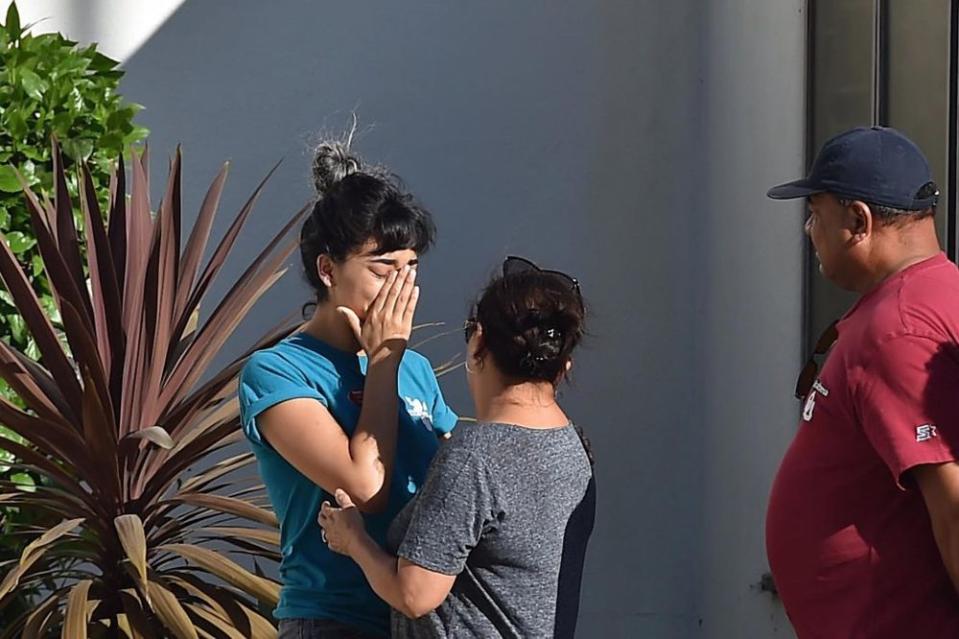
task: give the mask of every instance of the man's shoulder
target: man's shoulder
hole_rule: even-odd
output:
[[[895,310],[903,333],[931,339],[954,343],[959,340],[959,269],[951,262],[943,261],[932,268],[928,268],[902,281],[898,291]]]
[[[847,332],[855,343],[854,350],[865,356],[874,348],[903,337],[917,337],[944,342],[959,342],[959,269],[950,262],[943,262],[908,277],[900,278],[864,308],[860,308],[842,323],[840,333]]]

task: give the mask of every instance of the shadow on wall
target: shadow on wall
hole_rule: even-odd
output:
[[[78,43],[97,42],[99,50],[106,55],[117,60],[126,60],[148,39],[185,0],[152,0],[148,3],[131,3],[124,0],[88,0],[84,2],[76,2],[72,0],[19,0],[18,7],[24,25],[37,24],[34,33],[60,32]],[[12,0],[0,0],[0,15],[5,15]]]

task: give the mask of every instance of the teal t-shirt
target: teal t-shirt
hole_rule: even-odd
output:
[[[268,349],[254,353],[241,372],[238,390],[242,425],[256,458],[271,502],[280,523],[282,560],[280,566],[281,594],[275,618],[321,618],[337,620],[386,637],[389,625],[389,607],[373,593],[360,569],[350,558],[333,553],[322,540],[316,518],[322,501],[335,499],[288,463],[260,436],[256,417],[274,405],[295,398],[314,398],[323,404],[346,433],[351,436],[360,415],[367,359],[335,348],[307,334],[298,332]],[[403,358],[398,371],[399,418],[396,454],[387,506],[382,513],[364,516],[367,530],[378,543],[384,544],[389,523],[421,486],[439,444],[438,435],[451,431],[458,419],[445,402],[428,359],[408,349]]]

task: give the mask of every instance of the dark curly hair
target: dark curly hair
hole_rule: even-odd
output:
[[[522,273],[494,277],[484,290],[474,308],[472,317],[483,329],[483,352],[488,351],[498,368],[504,375],[517,381],[547,381],[556,384],[563,380],[573,351],[585,335],[585,305],[579,291],[549,272],[527,271]]]
[[[421,256],[432,246],[436,231],[431,214],[407,192],[397,177],[378,167],[367,166],[351,153],[348,144],[337,141],[326,141],[317,146],[313,162],[313,173],[317,196],[312,212],[303,225],[300,236],[300,251],[305,274],[315,293],[316,303],[322,303],[328,298],[328,292],[317,271],[317,258],[325,254],[339,263],[372,239],[380,254],[409,248]]]

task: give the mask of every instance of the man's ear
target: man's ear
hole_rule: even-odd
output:
[[[855,200],[847,207],[847,211],[849,228],[853,241],[860,242],[869,237],[873,232],[875,223],[875,219],[869,205],[861,201]]]

